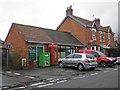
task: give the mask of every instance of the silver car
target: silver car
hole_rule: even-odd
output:
[[[62,58],[58,59],[58,64],[60,68],[62,68],[66,66],[77,67],[80,71],[85,69],[89,69],[92,68],[93,69],[98,66],[97,61],[97,59],[93,56],[95,55],[83,53],[74,53],[72,54],[71,54],[67,56],[64,58]]]

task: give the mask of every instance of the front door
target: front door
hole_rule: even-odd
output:
[[[39,56],[42,52],[43,54],[43,47],[37,47],[37,65],[39,65]]]

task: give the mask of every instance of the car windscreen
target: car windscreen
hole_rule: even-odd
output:
[[[69,54],[71,55],[66,56],[66,58],[73,58],[74,54]]]
[[[105,57],[106,55],[101,52],[98,52],[98,53],[101,57]]]
[[[87,54],[86,57],[90,59],[94,59],[95,58],[94,55],[90,54]]]

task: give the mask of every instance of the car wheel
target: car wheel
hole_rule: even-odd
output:
[[[63,62],[59,62],[59,67],[61,68],[65,67],[64,66]]]
[[[102,62],[100,63],[102,67],[106,67],[107,65],[107,63],[106,62]]]
[[[78,68],[80,71],[84,70],[84,68],[82,64],[78,64]]]

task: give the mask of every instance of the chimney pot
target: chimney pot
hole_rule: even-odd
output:
[[[97,22],[95,23],[100,25],[100,19],[99,18],[97,19],[96,17],[94,21]]]
[[[73,15],[73,11],[72,6],[71,4],[70,7],[67,7],[66,13],[66,17],[69,13],[69,15]]]

